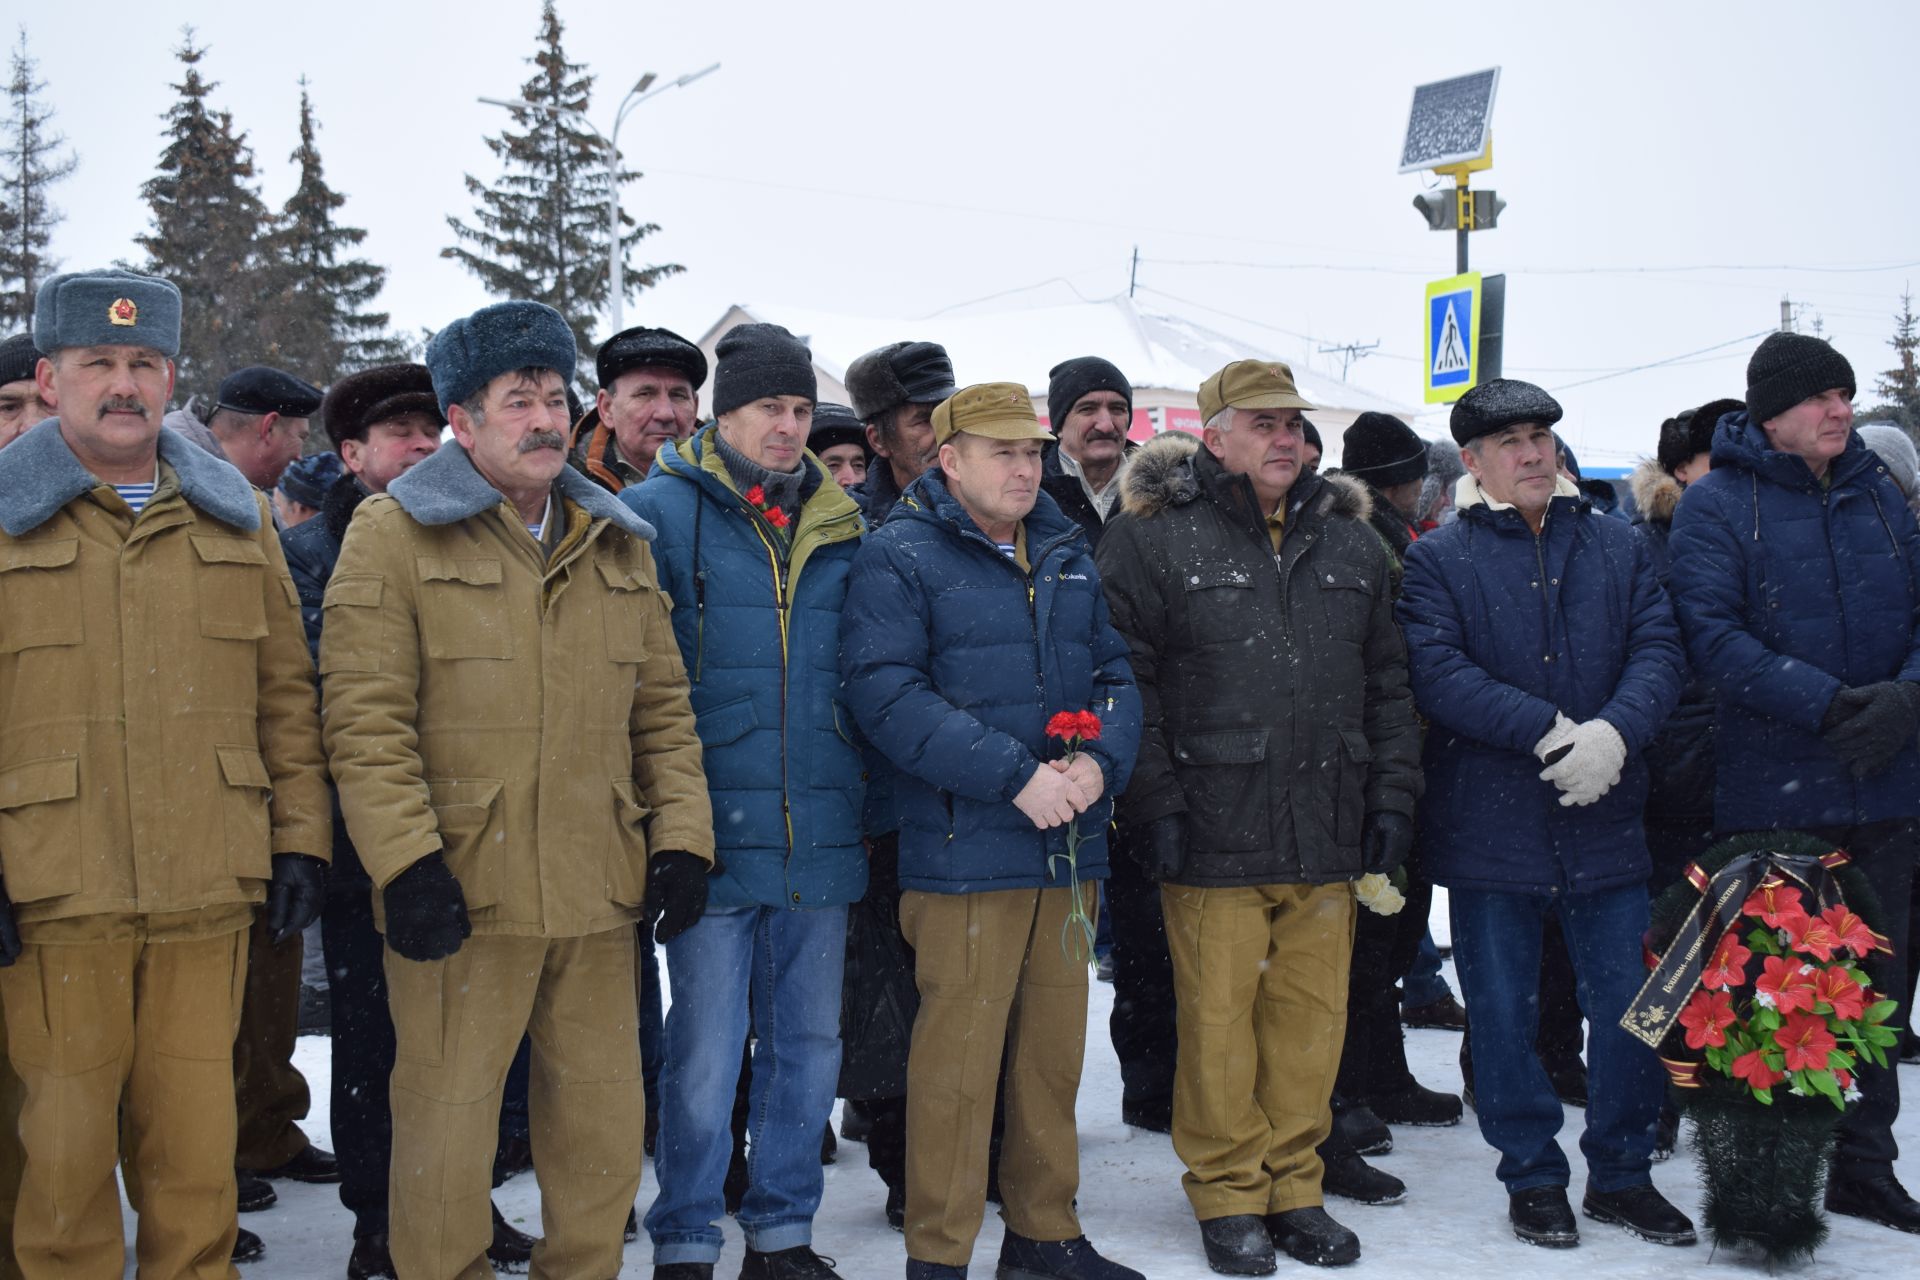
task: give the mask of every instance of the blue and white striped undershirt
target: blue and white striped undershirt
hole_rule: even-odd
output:
[[[136,515],[140,514],[147,503],[152,497],[157,485],[158,475],[156,466],[154,479],[145,482],[132,484],[113,484],[115,491]]]

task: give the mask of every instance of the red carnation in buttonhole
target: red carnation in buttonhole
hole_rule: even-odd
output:
[[[764,505],[765,501],[765,496],[763,488],[756,484],[748,489],[743,495],[746,501],[757,507]]]
[[[1724,1029],[1736,1021],[1730,995],[1723,991],[1699,991],[1689,1002],[1679,1016],[1679,1022],[1687,1028],[1686,1042],[1690,1048],[1723,1047],[1726,1043]]]
[[[1821,913],[1821,919],[1838,940],[1836,945],[1843,946],[1864,959],[1872,950],[1874,943],[1873,934],[1859,916],[1842,904],[1833,906]]]
[[[1702,977],[1702,984],[1709,988],[1729,989],[1740,986],[1746,979],[1745,966],[1751,958],[1752,953],[1740,940],[1734,931],[1730,929],[1722,936]]]
[[[1824,1017],[1810,1013],[1794,1013],[1785,1018],[1782,1025],[1775,1033],[1776,1040],[1784,1052],[1784,1064],[1787,1070],[1819,1070],[1827,1067],[1829,1055],[1837,1046]]]
[[[784,509],[779,507],[773,507],[764,512],[765,517],[769,523],[776,528],[785,528],[789,523],[789,518]]]

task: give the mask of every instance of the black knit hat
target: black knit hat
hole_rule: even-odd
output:
[[[337,453],[324,452],[304,456],[288,466],[282,474],[277,486],[290,500],[312,508],[321,507],[327,492],[345,473],[343,461]]]
[[[817,399],[817,380],[809,349],[781,325],[758,323],[738,326],[722,337],[716,347],[717,363],[711,410],[717,417],[752,401],[771,396],[793,395],[812,400]]]
[[[863,424],[850,407],[832,402],[818,402],[815,407],[806,447],[817,455],[826,449],[846,444],[858,444],[871,461],[873,453]]]
[[[33,378],[41,352],[34,346],[32,336],[26,332],[8,338],[0,343],[0,385]]]
[[[595,358],[596,378],[600,387],[607,388],[623,373],[639,368],[664,368],[682,374],[696,391],[705,383],[708,373],[708,361],[698,346],[670,330],[640,326],[627,329],[615,335],[599,348]]]
[[[1050,370],[1047,403],[1051,429],[1057,435],[1070,412],[1082,397],[1093,391],[1109,391],[1119,394],[1126,402],[1129,419],[1132,411],[1131,385],[1123,373],[1109,361],[1096,356],[1082,356],[1061,362]]]
[[[1501,431],[1516,424],[1532,422],[1550,428],[1563,417],[1563,409],[1551,395],[1538,386],[1519,380],[1495,379],[1471,388],[1455,405],[1450,416],[1450,430],[1456,442],[1464,447],[1474,439]]]
[[[1751,422],[1762,425],[1802,401],[1832,389],[1843,388],[1851,399],[1858,388],[1851,364],[1822,338],[1778,331],[1764,340],[1751,358],[1747,370],[1747,388],[1745,400]]]
[[[1342,471],[1380,489],[1422,480],[1429,471],[1426,444],[1405,422],[1388,414],[1368,410],[1357,417],[1343,434]]]
[[[1303,431],[1303,440],[1324,455],[1324,448],[1321,436],[1317,427],[1309,420],[1303,416],[1300,420]]]

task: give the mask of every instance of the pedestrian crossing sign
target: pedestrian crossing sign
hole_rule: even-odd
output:
[[[1468,273],[1428,283],[1426,287],[1425,336],[1425,402],[1430,404],[1456,401],[1478,381],[1482,311],[1482,276],[1478,273]]]

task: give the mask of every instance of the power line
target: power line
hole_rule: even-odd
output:
[[[1885,273],[1920,267],[1920,261],[1876,265],[1734,264],[1697,264],[1662,266],[1595,266],[1589,267],[1523,266],[1502,268],[1507,275],[1610,275],[1675,274],[1701,272],[1791,272],[1833,274]],[[1142,263],[1187,267],[1209,267],[1277,271],[1323,271],[1327,272],[1424,276],[1433,274],[1429,268],[1403,268],[1364,264],[1312,262],[1281,263],[1215,259],[1166,259],[1142,257]]]
[[[1693,351],[1662,359],[1620,369],[1570,383],[1560,385],[1549,389],[1558,392],[1621,376],[1670,365],[1741,343],[1764,337],[1776,330],[1768,328]]]

